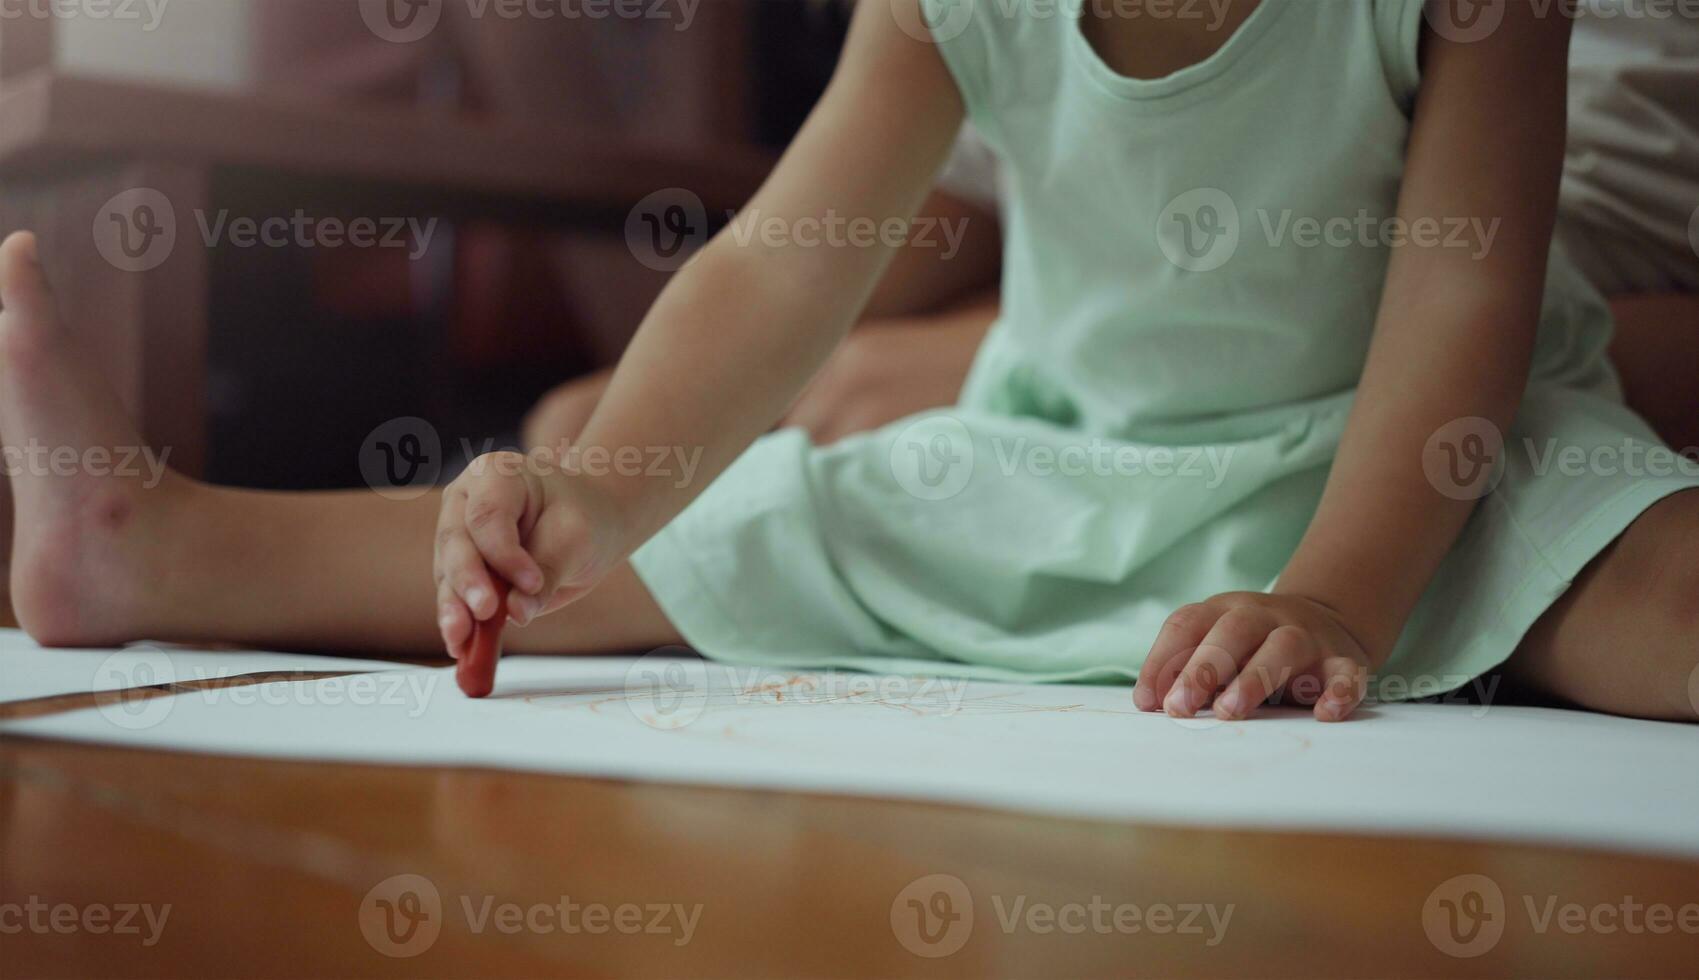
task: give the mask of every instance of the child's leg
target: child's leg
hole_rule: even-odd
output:
[[[1692,380],[1699,375],[1699,295],[1666,294],[1614,297],[1611,304],[1616,323],[1610,354],[1621,378],[1629,406],[1647,420],[1663,439],[1680,452],[1699,448],[1699,392]]]
[[[429,654],[440,651],[431,568],[438,497],[399,502],[368,493],[272,494],[203,486],[175,474],[115,473],[116,464],[141,441],[113,393],[77,354],[75,338],[60,328],[28,236],[15,236],[0,247],[0,429],[5,438],[15,511],[11,593],[18,618],[38,639],[53,645],[107,645],[138,639],[229,642],[260,646],[357,649]],[[680,643],[670,624],[628,567],[574,607],[511,634],[510,648],[536,652],[591,652]]]
[[[1596,710],[1638,717],[1689,721],[1699,719],[1699,563],[1699,490],[1670,495],[1641,516],[1619,539],[1592,562],[1567,593],[1542,616],[1504,668],[1510,680],[1538,692]]]

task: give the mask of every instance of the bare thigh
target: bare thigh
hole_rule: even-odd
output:
[[[1611,303],[1617,326],[1609,354],[1620,375],[1629,406],[1648,421],[1669,445],[1679,450],[1699,449],[1699,385],[1693,380],[1699,377],[1699,295],[1618,296]]]
[[[1504,669],[1506,680],[1519,687],[1587,709],[1629,716],[1671,720],[1699,720],[1699,518],[1699,491],[1685,491],[1667,497],[1641,515],[1615,542],[1593,560],[1564,595],[1537,621]]]

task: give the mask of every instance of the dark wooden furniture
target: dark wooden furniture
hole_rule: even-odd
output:
[[[67,76],[42,67],[0,80],[0,234],[26,227],[39,231],[50,276],[75,288],[60,290],[69,325],[94,337],[111,377],[156,448],[172,447],[171,463],[193,473],[205,464],[206,399],[204,369],[208,329],[209,262],[198,222],[218,209],[218,187],[266,188],[288,203],[306,194],[343,200],[358,213],[494,219],[565,228],[619,229],[634,204],[659,188],[689,187],[715,212],[743,204],[771,164],[765,154],[736,146],[695,153],[585,139],[582,134],[538,126],[241,94],[223,94]],[[172,202],[178,239],[162,263],[143,272],[117,267],[101,255],[96,239],[114,218],[107,210],[116,195],[139,188],[157,190]]]

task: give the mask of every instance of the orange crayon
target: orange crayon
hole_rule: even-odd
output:
[[[495,588],[498,601],[497,611],[490,620],[475,622],[468,651],[459,662],[457,668],[457,682],[462,691],[470,698],[485,698],[493,691],[497,664],[501,651],[501,638],[507,618],[507,608],[510,586],[496,577]]]

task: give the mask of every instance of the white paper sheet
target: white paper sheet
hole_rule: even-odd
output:
[[[68,694],[87,694],[163,684],[281,671],[324,672],[394,670],[398,665],[389,662],[257,651],[208,652],[155,644],[139,644],[120,650],[43,649],[20,630],[0,629],[0,704]]]
[[[1375,706],[1347,725],[1324,725],[1293,709],[1241,723],[1180,722],[1134,710],[1126,687],[1036,686],[746,669],[653,655],[642,659],[520,658],[505,661],[495,697],[481,702],[462,698],[446,670],[411,670],[365,677],[362,697],[334,680],[260,686],[239,703],[229,692],[199,692],[143,703],[144,723],[95,710],[5,724],[2,732],[145,747],[297,759],[475,767],[941,801],[1087,817],[1160,823],[1497,838],[1699,856],[1699,726],[1643,722],[1559,710],[1436,704]]]

